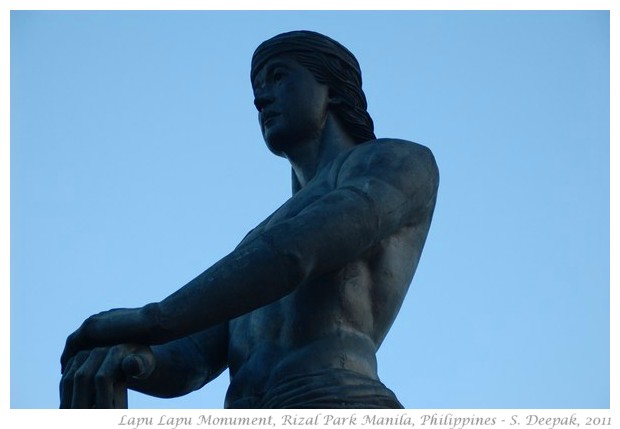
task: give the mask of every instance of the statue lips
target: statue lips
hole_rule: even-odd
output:
[[[264,110],[262,111],[261,112],[261,121],[263,128],[264,128],[269,125],[269,122],[272,122],[272,119],[280,115],[278,112]]]

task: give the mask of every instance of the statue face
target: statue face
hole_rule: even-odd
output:
[[[277,155],[284,156],[288,149],[305,143],[320,136],[326,121],[329,99],[328,95],[329,91],[327,86],[318,82],[310,71],[295,60],[286,56],[280,56],[269,60],[257,74],[253,84],[255,104],[259,112],[258,118],[263,136],[270,150]]]

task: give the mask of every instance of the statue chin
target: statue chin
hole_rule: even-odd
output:
[[[269,132],[263,134],[266,145],[270,152],[279,157],[287,158],[286,154],[287,150],[294,144],[292,142],[299,141],[291,136],[287,136],[282,133],[271,132],[267,131]]]
[[[281,144],[273,143],[265,139],[265,142],[267,147],[271,153],[279,157],[286,158],[286,156],[284,150],[286,146],[287,145]]]

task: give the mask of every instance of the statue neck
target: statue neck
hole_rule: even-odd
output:
[[[330,112],[327,117],[325,125],[321,134],[318,138],[312,140],[296,146],[293,150],[288,151],[285,155],[291,164],[293,171],[293,181],[297,180],[299,187],[293,186],[294,192],[302,188],[316,176],[319,172],[333,161],[338,155],[354,146],[355,142],[343,128],[335,116]]]

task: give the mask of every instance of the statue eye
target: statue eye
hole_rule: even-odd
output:
[[[284,76],[284,73],[281,71],[277,71],[273,73],[272,78],[273,82],[276,83],[282,80]]]

